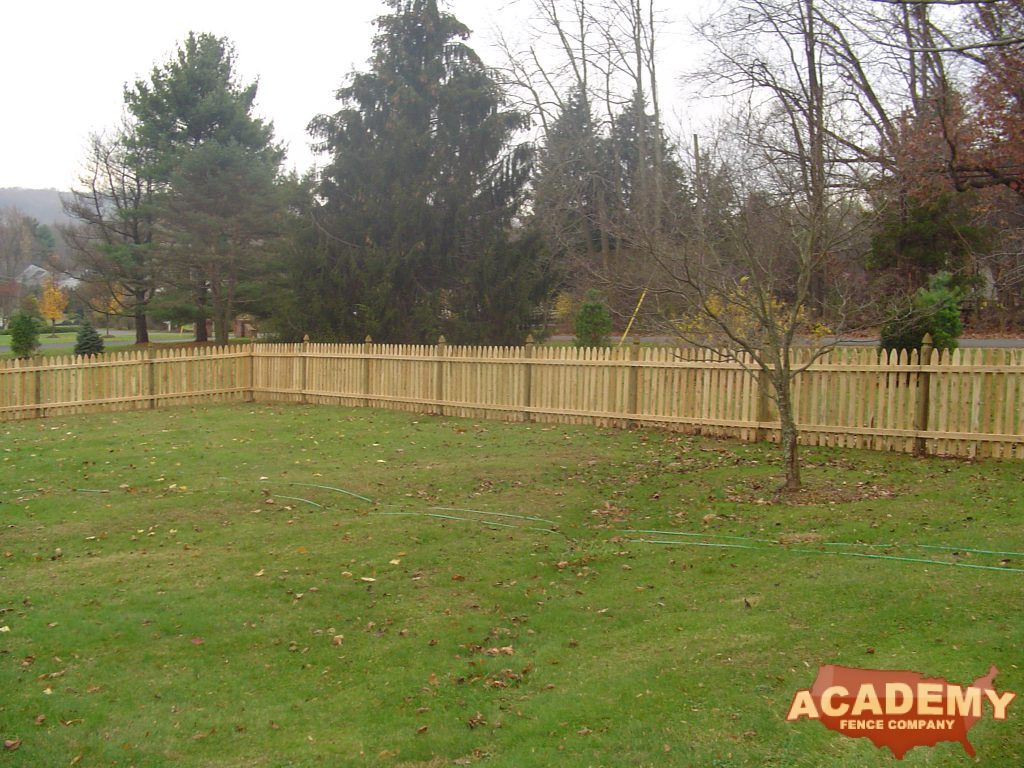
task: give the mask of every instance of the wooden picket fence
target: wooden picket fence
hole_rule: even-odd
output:
[[[373,344],[268,344],[123,352],[90,359],[62,357],[0,363],[0,420],[82,412],[130,410],[200,402],[267,401],[387,408],[444,415],[553,423],[622,426],[649,424],[682,431],[751,441],[779,439],[778,418],[765,375],[752,371],[748,361],[701,349],[633,346],[593,349],[536,346],[506,347],[449,346],[443,343],[428,346]],[[803,444],[975,457],[1024,457],[1024,350],[964,349],[920,359],[917,353],[884,354],[872,349],[838,347],[816,361],[797,379],[793,397]],[[805,362],[807,352],[795,352],[794,364]]]

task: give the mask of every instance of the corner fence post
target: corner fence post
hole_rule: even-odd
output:
[[[368,334],[365,338],[363,346],[362,373],[362,394],[363,392],[362,406],[367,408],[370,407],[371,384],[372,380],[371,375],[371,367],[372,337]]]
[[[532,393],[533,365],[530,361],[534,357],[535,349],[535,341],[532,334],[528,334],[525,341],[523,356],[525,362],[523,366],[522,380],[523,422],[533,422],[535,418],[533,413],[530,409],[532,408]]]
[[[930,365],[934,346],[933,337],[926,333],[919,351],[917,381],[917,397],[914,427],[916,434],[914,440],[913,455],[917,457],[923,457],[927,455],[926,439],[922,433],[928,431],[930,403],[930,371],[925,367]]]
[[[434,414],[443,416],[446,412],[443,404],[445,393],[444,382],[445,368],[444,370],[445,363],[441,358],[446,357],[447,351],[447,343],[444,335],[440,335],[436,347],[436,356],[440,359],[436,362],[435,375],[435,386],[434,397],[435,403]]]

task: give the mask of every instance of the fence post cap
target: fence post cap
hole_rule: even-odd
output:
[[[364,343],[369,344],[373,342],[371,335],[367,334],[364,340]]]
[[[304,344],[308,344],[310,340],[310,338],[308,334],[304,334],[303,338],[303,342]]]
[[[443,334],[439,336],[438,341],[438,345],[444,345],[447,343],[444,335]]]
[[[532,345],[536,342],[532,333],[531,333],[527,335],[525,342],[526,345]]]
[[[922,347],[934,347],[934,341],[932,336],[930,333],[926,333],[922,340]]]

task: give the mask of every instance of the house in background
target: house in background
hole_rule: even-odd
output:
[[[50,271],[44,268],[34,264],[29,264],[17,277],[15,281],[25,288],[32,290],[41,288],[48,278]],[[57,283],[58,287],[64,290],[69,291],[76,289],[81,282],[77,279],[66,275],[57,279]]]
[[[42,287],[49,274],[47,270],[34,264],[29,264],[16,278],[17,282],[26,289],[34,289]]]

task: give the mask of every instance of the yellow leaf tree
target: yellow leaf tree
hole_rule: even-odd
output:
[[[64,318],[64,313],[68,304],[68,295],[57,283],[56,278],[51,274],[47,279],[43,287],[40,312],[44,318],[50,320],[55,333],[55,323]]]

